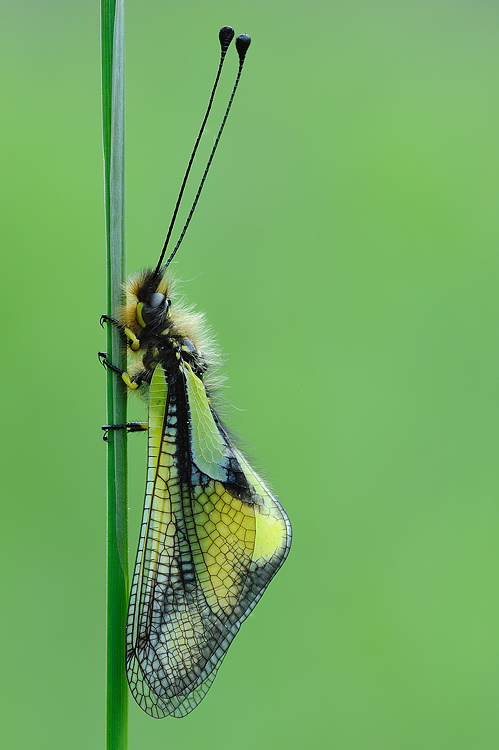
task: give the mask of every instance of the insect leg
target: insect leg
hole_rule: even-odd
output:
[[[102,328],[105,321],[110,323],[120,330],[120,331],[128,340],[130,346],[133,351],[137,351],[140,347],[140,342],[132,330],[122,324],[116,319],[110,316],[103,314],[100,318],[100,324]]]
[[[122,370],[110,362],[107,358],[107,352],[98,351],[98,356],[99,360],[103,366],[110,369],[115,372],[121,376],[126,372]]]
[[[98,356],[99,360],[103,366],[110,369],[120,375],[124,382],[130,390],[135,390],[140,386],[142,382],[148,378],[148,373],[146,369],[141,370],[132,377],[126,370],[122,370],[108,360],[106,352],[98,352]]]
[[[112,317],[105,314],[103,314],[100,318],[100,323],[101,327],[105,327],[103,325],[104,322],[109,322],[121,330],[125,329],[123,325],[116,319]]]
[[[108,431],[113,430],[126,429],[128,433],[135,432],[144,431],[148,430],[148,422],[130,422],[125,424],[113,425],[106,425],[102,426],[102,430],[104,430],[103,440],[107,442],[108,438]]]

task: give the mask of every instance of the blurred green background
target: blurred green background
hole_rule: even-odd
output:
[[[186,719],[154,721],[130,703],[130,750],[334,748],[340,750],[485,750],[499,748],[497,421],[497,166],[498,148],[497,59],[498,5],[483,1],[407,0],[150,2],[126,2],[128,268],[132,271],[157,261],[183,171],[202,116],[218,60],[217,30],[226,23],[253,36],[240,89],[198,210],[174,267],[185,295],[206,313],[228,358],[230,420],[281,499],[292,520],[295,536],[290,558],[235,641],[206,700]],[[3,339],[2,520],[2,747],[81,750],[104,747],[105,635],[105,448],[99,427],[105,420],[105,376],[95,353],[106,345],[98,317],[105,309],[105,263],[100,110],[99,3],[17,1],[0,9]],[[131,438],[130,545],[134,556],[145,478],[145,438]],[[192,189],[200,176],[237,68],[233,49],[196,167]]]

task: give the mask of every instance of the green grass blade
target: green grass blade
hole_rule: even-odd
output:
[[[107,260],[107,313],[112,316],[122,301],[122,285],[125,269],[125,181],[124,132],[124,0],[101,0],[102,87],[103,142]],[[125,670],[125,629],[128,585],[127,554],[127,477],[126,430],[109,431],[108,442],[107,505],[107,685],[106,750],[125,750],[128,746],[127,734],[128,714],[128,689]],[[126,396],[124,387],[115,374],[107,370],[107,419],[109,424],[122,424],[126,422]],[[111,361],[124,369],[126,365],[126,352],[117,330],[113,326],[107,325],[107,352]]]

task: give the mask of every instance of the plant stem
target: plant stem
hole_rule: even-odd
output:
[[[127,475],[126,430],[110,430],[108,436],[107,501],[107,685],[106,750],[125,750],[128,746],[127,732],[128,716],[128,691],[125,668],[125,630],[128,583],[127,554]],[[122,300],[122,286],[125,268],[125,193],[124,118],[124,0],[101,0],[102,89],[103,142],[107,260],[107,311],[109,315],[115,314]],[[107,424],[126,424],[126,396],[124,386],[112,371],[107,369]],[[126,369],[126,352],[118,330],[113,325],[107,325],[107,350],[110,361]]]

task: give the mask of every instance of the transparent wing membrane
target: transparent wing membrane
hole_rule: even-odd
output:
[[[156,367],[151,383],[149,417],[148,469],[143,521],[129,603],[127,635],[127,670],[131,691],[141,707],[152,716],[185,716],[200,702],[213,682],[217,670],[241,624],[255,606],[272,578],[284,561],[290,546],[290,525],[282,507],[217,425],[202,383],[186,364],[181,367],[182,377],[169,387],[162,365]]]

